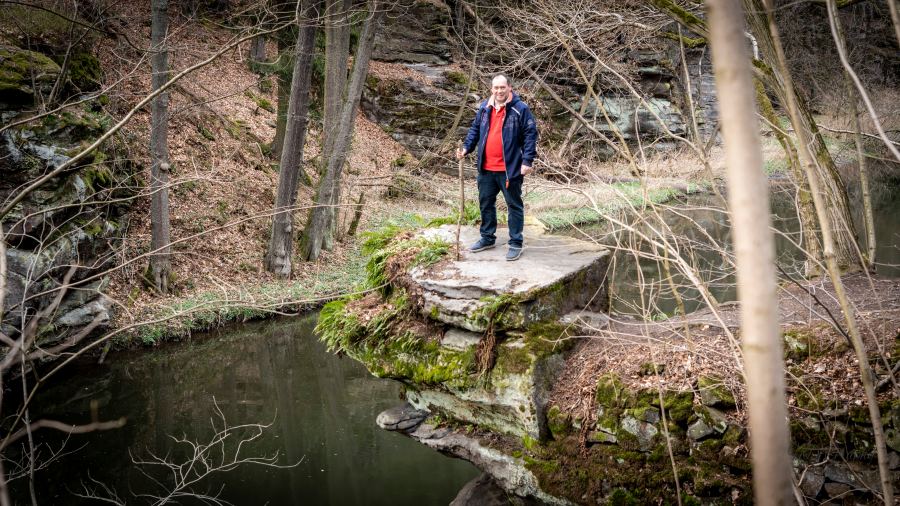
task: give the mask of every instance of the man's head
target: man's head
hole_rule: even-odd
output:
[[[503,75],[497,75],[492,80],[491,94],[494,99],[495,103],[502,104],[508,100],[511,93],[511,88],[508,79]]]

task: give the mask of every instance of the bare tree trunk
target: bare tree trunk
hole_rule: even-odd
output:
[[[168,174],[169,170],[167,136],[168,91],[158,95],[153,101],[151,107],[151,126],[150,143],[151,175],[150,188],[152,193],[151,202],[151,249],[154,253],[150,257],[149,267],[146,278],[159,293],[168,293],[171,268],[170,230],[168,196]],[[152,11],[151,43],[154,50],[151,58],[153,90],[157,90],[165,84],[168,78],[166,36],[167,38],[167,0],[152,0]]]
[[[825,198],[832,228],[831,233],[835,240],[835,256],[841,270],[852,270],[860,265],[857,253],[855,226],[850,214],[849,201],[846,190],[830,153],[806,103],[786,84],[787,77],[780,72],[777,65],[778,58],[770,28],[765,16],[762,0],[743,0],[744,6],[751,31],[755,37],[763,63],[757,62],[757,68],[763,81],[775,94],[782,105],[792,101],[797,104],[798,114],[791,122],[796,136],[802,136],[810,140],[809,156],[804,160],[801,155],[801,165],[809,164],[817,175]],[[814,264],[822,260],[818,258],[810,258],[807,270],[809,274],[816,274],[817,268]],[[810,223],[804,225],[804,233],[810,234],[818,228]],[[797,185],[804,185],[800,180]]]
[[[314,260],[318,258],[333,215],[330,211],[335,204],[343,167],[348,156],[352,140],[356,114],[372,53],[375,35],[383,10],[379,8],[378,0],[369,0],[368,14],[354,59],[354,66],[336,135],[335,135],[331,154],[327,162],[327,169],[320,182],[316,198],[316,205],[311,211],[304,231],[300,254],[305,260]]]
[[[725,146],[729,205],[733,227],[741,317],[741,325],[749,408],[751,445],[755,499],[758,505],[792,504],[792,473],[785,390],[782,348],[778,323],[775,265],[775,250],[769,211],[767,182],[762,168],[762,157],[754,104],[755,91],[749,55],[747,50],[743,17],[739,0],[707,0],[709,27],[724,142]]]
[[[792,139],[781,127],[762,80],[755,79],[756,93],[759,109],[762,116],[769,124],[771,129],[783,150],[789,170],[797,187],[797,205],[802,234],[801,240],[806,256],[804,272],[807,277],[817,277],[821,274],[822,250],[819,228],[812,199],[803,168],[800,163],[796,148]]]
[[[304,172],[301,166],[305,141],[307,132],[312,63],[315,49],[316,26],[304,18],[305,22],[298,32],[294,59],[293,74],[287,119],[284,147],[282,151],[278,187],[270,239],[266,259],[266,269],[282,277],[289,277],[292,271],[292,257],[294,208],[300,175]],[[306,13],[310,7],[310,0],[304,0],[301,7]]]
[[[347,236],[352,237],[356,235],[359,223],[360,223],[365,203],[365,193],[363,190],[360,195],[355,207],[354,215],[350,224],[347,232]]]
[[[249,60],[251,64],[266,63],[266,41],[264,36],[258,35],[251,40],[249,52]]]
[[[864,209],[864,226],[866,234],[866,241],[867,249],[866,262],[869,269],[873,271],[876,261],[876,237],[873,213],[866,161],[862,140],[860,123],[858,115],[858,99],[849,77],[845,77],[847,95],[851,105],[850,110],[859,170],[861,196]]]
[[[349,11],[351,7],[351,0],[326,0],[325,45],[325,75],[324,79],[322,163],[321,174],[327,169],[327,164],[340,118],[347,84],[347,69],[350,40],[350,26]]]
[[[900,44],[900,10],[897,5],[897,0],[887,0],[891,18],[898,44]]]
[[[347,67],[350,43],[350,21],[349,12],[352,5],[352,0],[326,0],[326,64],[324,90],[323,125],[323,146],[320,170],[320,174],[324,174],[333,148],[347,85]],[[337,222],[337,206],[340,200],[340,186],[333,193],[331,205],[328,209],[328,226],[321,246],[326,250],[332,250]]]
[[[282,152],[286,130],[287,122],[287,117],[291,92],[292,71],[288,71],[291,60],[289,54],[295,47],[291,45],[289,41],[285,39],[284,31],[277,34],[278,48],[278,57],[275,63],[275,75],[277,86],[277,96],[276,129],[274,138],[272,142],[271,151],[272,157],[280,159]]]
[[[850,78],[845,71],[844,76],[845,92],[850,105],[849,112],[856,150],[859,172],[861,198],[863,203],[863,220],[866,238],[867,253],[865,258],[865,262],[869,270],[874,270],[876,259],[876,239],[873,214],[866,161],[862,140],[859,116],[857,93]]]

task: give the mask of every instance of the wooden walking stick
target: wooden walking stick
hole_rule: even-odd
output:
[[[464,163],[464,157],[460,157],[458,161],[459,187],[460,203],[456,235],[456,261],[460,260],[460,237],[462,220],[465,213],[465,202],[464,179],[464,173],[463,169]],[[461,140],[457,144],[457,149],[461,150],[463,145]]]

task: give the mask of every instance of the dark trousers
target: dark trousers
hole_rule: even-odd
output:
[[[523,243],[524,207],[522,196],[522,186],[524,178],[522,176],[509,180],[509,188],[506,187],[506,176],[504,172],[497,172],[480,170],[477,179],[481,220],[480,234],[483,239],[492,244],[497,240],[495,234],[497,226],[496,201],[497,195],[502,192],[508,208],[509,245],[522,248]]]

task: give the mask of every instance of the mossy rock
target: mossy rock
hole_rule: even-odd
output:
[[[631,397],[618,375],[614,373],[606,373],[598,379],[595,395],[597,405],[603,408],[611,410],[621,410],[626,408]]]
[[[799,363],[811,357],[820,356],[821,352],[817,339],[810,333],[799,329],[790,329],[783,332],[784,350],[784,357]]]
[[[0,45],[0,98],[0,104],[33,104],[36,93],[47,94],[61,72],[59,65],[46,55],[33,51],[22,49],[14,46]],[[31,87],[37,85],[37,90]]]
[[[347,306],[357,298],[348,297],[326,304],[320,312],[316,331],[331,351],[340,351],[363,363],[374,376],[385,378],[393,378],[414,384],[427,385],[447,384],[461,386],[472,384],[471,374],[475,371],[475,348],[459,351],[442,348],[437,341],[429,340],[402,329],[401,325],[410,315],[410,308],[404,292],[398,292],[384,305],[383,310],[363,321]]]
[[[724,384],[721,379],[713,376],[701,376],[698,380],[698,386],[701,403],[706,406],[724,409],[733,409],[736,405],[735,399],[732,393]]]
[[[517,374],[522,374],[528,372],[540,361],[552,355],[568,351],[574,344],[574,339],[570,338],[567,332],[567,327],[557,322],[539,322],[531,326],[523,333],[511,333],[510,336],[521,337],[498,348],[498,355],[495,368],[499,372]]]
[[[82,92],[97,90],[100,86],[102,75],[101,65],[97,57],[88,51],[78,51],[71,56],[68,64],[67,77],[72,85],[78,90]]]
[[[556,497],[564,498],[577,504],[674,504],[675,480],[665,443],[657,444],[648,453],[626,448],[619,444],[595,444],[582,448],[578,434],[571,435],[549,442],[533,451],[523,450],[533,464],[527,466],[537,479],[542,490]],[[689,487],[691,497],[683,504],[724,504],[723,497],[731,499],[733,490],[737,491],[737,504],[751,504],[750,481],[745,474],[731,475],[719,458],[720,445],[709,460],[699,460],[675,451],[676,467],[682,488]],[[557,465],[541,465],[550,461]]]
[[[668,419],[683,427],[687,425],[687,423],[693,412],[694,391],[667,391],[663,393],[663,405]]]
[[[547,411],[547,422],[548,428],[551,434],[555,439],[559,439],[571,433],[573,428],[571,416],[561,410],[558,406],[552,405]]]

